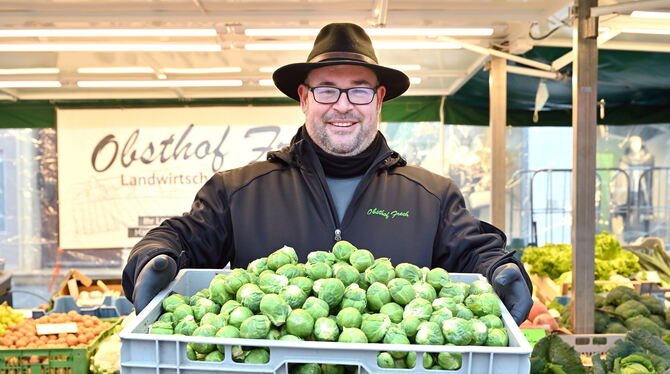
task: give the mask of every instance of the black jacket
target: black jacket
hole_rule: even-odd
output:
[[[131,297],[134,283],[142,267],[157,254],[167,254],[176,260],[179,268],[222,268],[230,261],[231,268],[244,267],[253,260],[267,255],[285,245],[295,248],[301,262],[305,262],[308,253],[315,250],[330,250],[337,240],[347,240],[359,248],[369,249],[376,257],[388,257],[395,264],[407,262],[421,266],[442,267],[451,272],[482,273],[490,279],[494,268],[503,263],[514,262],[523,268],[505,249],[505,236],[500,230],[471,216],[456,185],[449,179],[415,166],[410,166],[385,143],[359,184],[343,219],[339,222],[318,158],[310,145],[302,139],[303,126],[289,146],[268,154],[267,161],[257,162],[240,168],[216,173],[197,193],[190,212],[167,220],[147,233],[133,248],[123,273],[123,285],[126,296]],[[530,289],[530,281],[523,272]]]

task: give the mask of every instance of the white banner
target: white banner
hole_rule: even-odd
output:
[[[115,109],[58,109],[57,117],[60,247],[64,249],[130,248],[150,229],[156,226],[166,218],[187,212],[197,191],[215,172],[243,166],[255,161],[264,160],[267,152],[287,145],[305,118],[299,106],[273,107],[214,107]]]

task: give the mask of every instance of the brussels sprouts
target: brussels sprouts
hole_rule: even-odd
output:
[[[227,318],[232,310],[242,305],[241,303],[235,300],[230,300],[228,301],[222,305],[220,312],[220,314]]]
[[[244,362],[248,364],[263,364],[268,363],[270,359],[270,355],[267,348],[255,348],[248,352],[248,353],[244,359]]]
[[[276,274],[286,276],[290,280],[297,277],[305,276],[305,268],[296,264],[286,264],[276,270]]]
[[[305,268],[306,274],[310,279],[315,280],[328,278],[332,278],[332,271],[331,267],[327,263],[321,262],[316,262],[314,263],[310,263],[306,264]]]
[[[409,352],[408,352],[407,356],[405,359],[405,363],[408,368],[413,368],[417,365],[416,364],[417,353],[413,351]],[[423,367],[429,369],[433,366],[433,358],[431,354],[427,352],[426,352],[422,354],[423,356]]]
[[[189,315],[194,316],[193,310],[191,306],[186,304],[182,304],[177,306],[174,310],[173,315],[174,319],[177,323]]]
[[[456,283],[451,283],[443,285],[438,295],[440,297],[450,297],[454,299],[458,303],[462,303],[469,294],[469,285],[465,283],[461,282],[454,282]]]
[[[207,313],[201,318],[200,323],[202,325],[211,325],[218,329],[217,330],[225,326],[226,325],[226,321],[224,317],[223,316],[212,313]],[[182,322],[184,321],[183,319]]]
[[[426,282],[435,288],[435,290],[439,292],[443,286],[444,286],[452,282],[451,281],[448,272],[441,268],[437,267],[430,270],[426,276]]]
[[[172,325],[174,325],[175,320],[174,319],[174,314],[171,312],[167,312],[162,314],[161,314],[157,321],[165,322],[169,322]]]
[[[184,296],[179,294],[172,294],[166,298],[162,301],[162,305],[163,309],[167,312],[174,312],[174,311],[179,305],[186,304],[188,301],[187,297]]]
[[[432,302],[433,310],[436,311],[445,308],[451,309],[452,313],[456,311],[456,306],[458,303],[455,299],[448,297],[438,297]]]
[[[237,292],[236,296],[236,300],[256,314],[260,311],[260,302],[265,294],[257,285],[252,283],[248,283],[240,287]]]
[[[401,263],[395,266],[395,271],[396,277],[402,278],[407,280],[412,283],[416,283],[422,279],[422,274],[420,268],[415,265],[407,263]]]
[[[155,321],[150,327],[149,332],[150,334],[171,335],[174,333],[172,325],[172,323],[163,321]]]
[[[442,325],[442,331],[448,342],[457,345],[468,345],[474,339],[474,332],[472,324],[470,321],[455,317],[444,321]]]
[[[413,286],[416,296],[417,297],[425,299],[432,303],[437,297],[437,293],[434,287],[426,282],[420,281],[413,284]]]
[[[499,317],[495,315],[485,315],[480,317],[479,316],[479,321],[483,322],[489,329],[494,328],[503,328],[503,323],[500,317]]]
[[[487,346],[508,346],[509,341],[507,331],[505,328],[489,328],[487,338],[485,344]]]
[[[280,326],[284,324],[291,310],[291,308],[285,299],[276,294],[266,294],[261,300],[260,307],[260,311],[269,318],[273,325]]]
[[[345,372],[345,367],[342,365],[322,364],[321,365],[321,373],[324,374],[344,374]]]
[[[420,298],[415,298],[408,303],[405,307],[403,313],[403,318],[412,317],[416,317],[423,320],[428,321],[433,311],[432,305],[428,300]]]
[[[383,342],[386,344],[410,344],[410,341],[401,327],[397,326],[391,326],[388,330],[384,337]],[[400,359],[405,358],[408,352],[404,351],[393,351],[389,352],[394,359]]]
[[[407,367],[404,359],[396,359],[394,362],[394,368],[401,369],[407,369]],[[390,352],[392,356],[393,356],[393,352]]]
[[[444,337],[437,323],[425,321],[419,324],[416,334],[415,339],[416,344],[429,345],[440,345],[444,344]]]
[[[358,281],[360,276],[359,272],[356,268],[351,265],[343,265],[337,268],[337,269],[334,273],[336,278],[341,280],[345,286],[349,286],[349,285]]]
[[[387,331],[391,325],[391,321],[389,317],[384,314],[379,313],[366,316],[362,319],[361,328],[360,328],[365,334],[369,342],[375,343],[381,341],[385,335]]]
[[[423,321],[415,317],[407,317],[409,318],[404,318],[400,324],[408,338],[413,339],[415,338],[419,326]]]
[[[316,338],[321,341],[336,341],[339,337],[339,329],[337,323],[330,318],[326,317],[320,317],[314,324],[314,329],[313,331]]]
[[[249,274],[246,270],[240,268],[236,268],[231,271],[224,279],[225,284],[225,288],[228,293],[233,295],[236,294],[238,289],[243,285],[251,282],[251,278]]]
[[[460,318],[468,320],[472,319],[474,317],[474,313],[469,308],[462,304],[457,304],[455,307],[456,311],[453,316]]]
[[[364,332],[357,328],[343,328],[343,330],[338,338],[338,342],[355,343],[368,343],[368,339]]]
[[[299,308],[303,305],[307,298],[307,294],[299,287],[294,285],[289,285],[280,292],[279,296],[286,301],[291,308],[295,309]]]
[[[255,314],[249,308],[242,306],[240,306],[231,311],[228,320],[228,324],[236,327],[239,329],[244,321]]]
[[[310,296],[306,300],[302,307],[306,311],[312,316],[315,320],[321,317],[328,317],[330,310],[330,308],[327,302],[316,297]]]
[[[344,296],[341,302],[341,308],[352,307],[357,309],[362,313],[366,308],[367,304],[366,295],[366,291],[360,288],[359,288],[357,284],[353,284],[345,288]]]
[[[258,276],[263,271],[268,269],[267,265],[267,261],[268,261],[267,257],[264,257],[257,259],[249,263],[247,267],[247,271]]]
[[[313,251],[308,254],[307,259],[307,265],[315,263],[324,263],[330,266],[336,261],[336,257],[333,253],[324,251]]]
[[[341,261],[349,261],[350,256],[355,252],[357,248],[349,242],[341,240],[335,243],[331,250],[335,257],[337,259]]]
[[[241,346],[237,345],[231,347],[231,353],[233,357],[233,361],[238,362],[243,362],[245,357],[246,357],[247,353]]]
[[[303,309],[296,309],[291,311],[286,321],[286,327],[289,334],[304,338],[308,336],[312,333],[314,326],[314,318],[308,312]]]
[[[483,293],[479,295],[473,295],[469,296],[467,300],[473,298],[468,306],[467,302],[466,305],[473,311],[475,315],[482,316],[490,314],[500,316],[501,312],[500,301],[496,294],[492,293]]]
[[[337,325],[343,328],[360,328],[362,321],[362,316],[359,310],[355,308],[351,307],[347,307],[340,310],[336,318]]]
[[[262,339],[266,337],[270,329],[271,322],[267,316],[263,315],[253,315],[246,319],[242,322],[239,329],[241,338],[258,339]]]
[[[372,265],[374,261],[374,257],[371,252],[365,249],[356,249],[350,256],[349,260],[350,264],[356,268],[360,272],[364,272],[368,267]]]
[[[441,309],[433,312],[429,320],[429,321],[437,323],[441,327],[444,320],[450,319],[454,316],[453,315],[450,309],[446,308]]]
[[[338,260],[332,265],[331,266],[334,276],[336,274],[338,270],[344,266],[352,266],[347,262]]]
[[[494,291],[491,285],[485,280],[475,280],[470,286],[470,295],[479,295],[485,293],[493,293]]]
[[[412,285],[408,280],[401,278],[396,278],[388,282],[388,287],[390,294],[394,301],[402,306],[407,305],[411,300],[415,298],[416,294]]]
[[[220,362],[224,360],[224,356],[223,353],[217,350],[214,350],[206,355],[204,359],[204,361],[211,362]]]
[[[486,342],[488,335],[488,328],[484,322],[477,320],[472,320],[473,336],[473,341],[470,343],[473,345],[482,345]]]
[[[279,340],[284,341],[303,341],[305,340],[301,338],[294,335],[286,334],[288,335],[285,335],[281,336]]]
[[[314,282],[314,281],[309,278],[302,276],[297,277],[293,278],[289,281],[289,285],[295,285],[301,288],[305,293],[307,295],[311,294]]]
[[[220,305],[216,303],[209,299],[203,298],[198,300],[193,307],[193,314],[196,320],[196,321],[200,321],[203,316],[207,313],[211,313],[218,314],[220,310]]]
[[[272,327],[268,333],[268,334],[265,338],[265,339],[270,340],[279,340],[281,336],[281,334],[280,330],[273,328]]]
[[[462,357],[460,353],[450,352],[439,352],[437,358],[437,362],[440,367],[445,370],[457,370],[461,368],[462,361]]]
[[[259,276],[258,285],[263,292],[268,293],[272,293],[279,294],[280,291],[289,284],[288,278],[282,275],[276,274],[270,274],[266,273]]]
[[[374,263],[365,270],[365,278],[367,282],[371,284],[375,282],[379,282],[384,284],[388,284],[390,280],[395,279],[395,271],[392,264],[388,258],[380,258],[376,260],[375,259]]]
[[[382,352],[378,354],[377,359],[377,365],[381,368],[394,368],[395,366],[395,362],[392,356],[387,352]]]
[[[379,313],[384,314],[388,316],[392,323],[400,323],[403,319],[403,307],[393,302],[391,302],[384,305],[379,311]]]
[[[275,271],[270,269],[265,269],[267,270],[263,270],[259,275],[258,273],[258,277],[259,279],[262,275],[269,274],[276,274],[276,272]]]
[[[231,295],[228,292],[225,287],[225,281],[220,278],[213,278],[209,285],[210,295],[210,299],[220,305],[224,304],[226,302],[231,299]]]
[[[268,268],[275,271],[284,265],[289,264],[298,264],[298,258],[296,253],[294,249],[287,246],[285,246],[277,250],[268,256],[267,265]]]
[[[214,326],[208,325],[202,325],[193,331],[192,336],[203,337],[215,337],[217,330]],[[193,350],[197,353],[206,354],[216,349],[215,344],[201,343],[192,343]]]
[[[319,364],[313,363],[308,363],[306,364],[301,364],[297,365],[290,370],[290,374],[322,374],[321,371]]]
[[[194,306],[199,299],[204,298],[208,298],[209,296],[209,290],[208,288],[199,291],[195,294],[189,298],[189,302],[188,303],[190,306]]]
[[[374,311],[379,311],[383,305],[388,304],[392,299],[389,290],[386,285],[378,282],[371,284],[368,288],[366,292],[367,304],[370,309]]]
[[[359,273],[359,278],[357,284],[358,282],[359,287],[366,290],[369,288],[370,284],[365,278],[365,273],[363,272],[361,273]]]
[[[239,330],[236,327],[229,325],[223,327],[216,332],[215,337],[226,338],[239,338],[240,336]],[[219,351],[224,352],[225,349],[225,345],[218,345],[216,346]]]
[[[344,293],[345,288],[343,284],[339,279],[333,278],[326,278],[328,279],[323,279],[318,290],[317,294],[318,298],[323,300],[327,302],[330,308],[336,308],[343,299]]]
[[[197,360],[197,355],[193,349],[191,343],[188,343],[186,347],[186,353],[187,359],[194,361]]]

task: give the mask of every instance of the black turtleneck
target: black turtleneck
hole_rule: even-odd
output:
[[[310,137],[305,128],[304,133],[304,137],[312,146],[322,166],[325,176],[335,178],[350,178],[363,175],[371,165],[383,144],[382,136],[378,132],[370,145],[362,152],[353,156],[338,156],[328,153],[319,147]]]

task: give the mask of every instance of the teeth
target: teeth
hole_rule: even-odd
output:
[[[348,127],[352,125],[353,125],[353,123],[347,122],[331,122],[332,125],[339,127]]]

